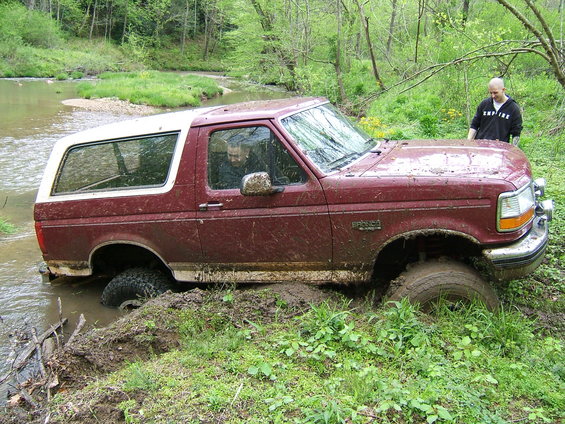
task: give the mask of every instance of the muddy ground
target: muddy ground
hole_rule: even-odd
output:
[[[243,287],[236,290],[204,289],[195,288],[183,293],[167,293],[149,301],[141,307],[122,317],[107,327],[91,330],[78,336],[72,343],[57,351],[45,362],[47,377],[27,381],[21,386],[31,395],[31,399],[26,399],[16,392],[12,393],[11,404],[0,416],[0,423],[19,423],[23,422],[50,423],[47,399],[58,391],[70,391],[81,388],[97,379],[122,367],[125,363],[148,359],[155,354],[161,354],[181,347],[178,329],[174,324],[179,311],[207,308],[231,322],[235,327],[242,327],[251,322],[268,323],[274,320],[288,320],[325,301],[334,301],[342,305],[349,301],[349,308],[373,308],[381,299],[382,293],[370,292],[361,287],[338,290],[334,288],[299,284],[271,284]],[[72,408],[72,422],[83,423],[118,422],[123,421],[123,414],[115,407],[118,403],[131,398],[132,394],[126,394],[120,391],[102,393],[95,403],[94,412],[90,403],[59,406]],[[565,334],[565,317],[563,313],[547,314],[532,310],[522,310],[524,314],[536,320],[539,326],[561,335]],[[233,297],[228,302],[225,298],[226,293]],[[156,324],[148,327],[147,322]]]
[[[322,287],[300,284],[271,284],[253,286],[229,292],[233,299],[227,302],[222,298],[228,293],[224,290],[203,290],[198,288],[182,293],[167,293],[149,301],[140,308],[134,310],[107,327],[99,329],[93,329],[76,337],[72,343],[57,351],[45,361],[47,377],[32,379],[21,385],[32,398],[27,400],[19,391],[12,392],[6,409],[0,416],[0,423],[49,422],[48,405],[47,399],[58,391],[67,391],[81,388],[100,377],[117,370],[125,363],[148,359],[150,355],[161,354],[181,347],[177,328],[172,324],[179,310],[196,310],[208,305],[213,305],[214,313],[227,318],[237,327],[246,322],[257,322],[268,323],[274,320],[286,320],[303,313],[312,306],[327,300],[344,301],[337,291]],[[121,421],[115,406],[125,394],[117,392],[108,394],[97,402],[94,422],[90,408],[73,405],[74,422],[87,423]],[[154,322],[156,326],[148,328],[146,322]]]

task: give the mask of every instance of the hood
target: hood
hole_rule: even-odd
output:
[[[525,177],[529,178],[531,174],[529,162],[521,150],[507,143],[494,141],[480,140],[412,140],[408,141],[385,141],[379,147],[381,154],[371,153],[349,167],[343,172],[360,177],[450,177],[477,179],[489,178],[502,179],[518,183]]]

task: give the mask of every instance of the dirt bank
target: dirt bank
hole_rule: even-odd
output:
[[[43,422],[50,416],[48,398],[58,391],[68,392],[79,389],[132,362],[148,359],[153,356],[181,348],[178,324],[180,315],[196,311],[208,313],[213,317],[231,322],[236,328],[253,328],[252,323],[269,323],[275,320],[284,321],[303,313],[313,305],[339,298],[336,292],[314,286],[299,284],[273,284],[255,286],[237,290],[195,289],[182,293],[167,293],[148,302],[105,328],[94,329],[77,337],[72,343],[57,351],[45,363],[47,373],[46,377],[28,381],[21,386],[30,397],[24,398],[21,391],[12,394],[9,408],[3,416],[0,412],[0,423]],[[92,412],[87,404],[73,406],[73,418],[70,422],[88,423],[93,422],[120,422],[115,406],[117,401],[109,394],[107,399],[97,400],[96,421],[92,421]]]

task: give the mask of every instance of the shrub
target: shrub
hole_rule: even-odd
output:
[[[28,10],[22,5],[15,3],[0,4],[0,39],[3,43],[7,40],[23,45],[45,48],[55,48],[62,44],[64,39],[62,30],[58,26],[55,20],[53,20],[46,14],[37,10]]]

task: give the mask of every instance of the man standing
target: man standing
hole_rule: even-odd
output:
[[[510,142],[510,136],[512,136],[512,144],[516,146],[518,143],[522,128],[522,118],[520,109],[517,103],[509,96],[505,92],[504,81],[500,78],[492,78],[488,85],[490,97],[482,101],[477,108],[476,113],[471,123],[467,138],[470,140],[477,139],[483,139],[498,140],[506,142]]]

